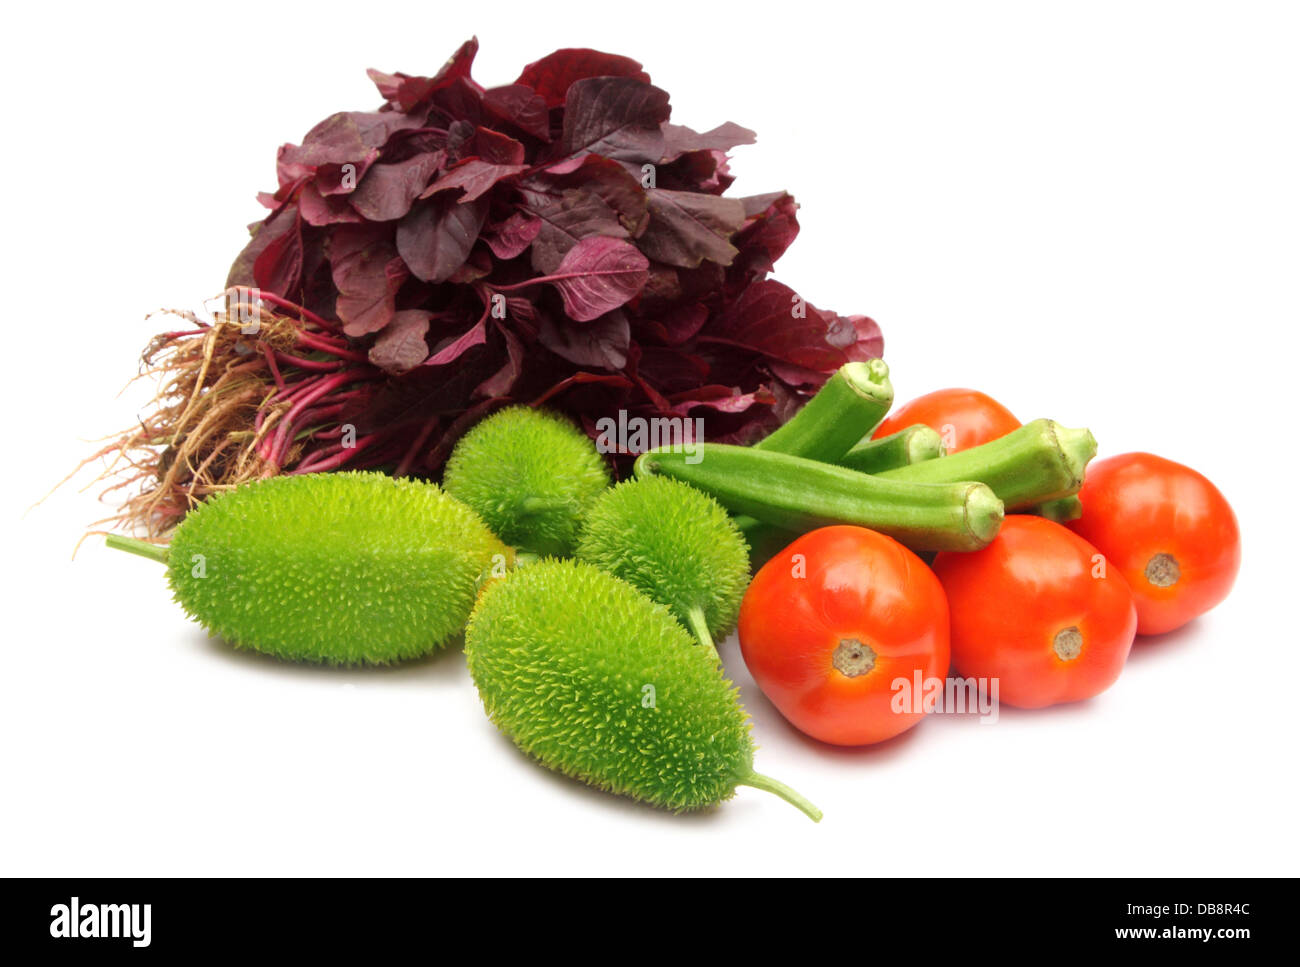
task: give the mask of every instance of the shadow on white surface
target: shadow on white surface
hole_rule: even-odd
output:
[[[1204,632],[1202,625],[1203,618],[1198,618],[1178,629],[1159,635],[1138,635],[1133,645],[1126,663],[1132,665],[1158,659],[1173,659],[1176,653],[1193,647]]]
[[[463,656],[463,641],[459,636],[442,649],[422,658],[386,665],[344,667],[291,661],[244,648],[239,648],[225,640],[195,627],[178,646],[196,648],[219,660],[251,671],[259,675],[274,674],[297,678],[326,678],[334,682],[376,683],[396,679],[426,683],[433,681],[452,681],[468,677]]]
[[[549,769],[524,752],[507,736],[498,729],[484,715],[481,727],[490,730],[497,744],[505,750],[517,769],[526,770],[532,781],[548,784],[569,797],[603,807],[640,820],[661,822],[671,826],[679,826],[684,823],[703,825],[723,821],[728,810],[735,807],[734,801],[728,800],[714,808],[690,812],[676,813],[609,792]],[[750,790],[757,794],[776,799],[756,790]],[[748,787],[739,787],[738,795],[742,794]],[[783,803],[784,808],[793,808]]]

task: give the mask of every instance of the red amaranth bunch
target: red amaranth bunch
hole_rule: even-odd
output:
[[[764,433],[844,361],[880,356],[883,342],[874,321],[819,310],[767,275],[797,233],[796,204],[786,193],[728,199],[727,150],[754,141],[752,132],[729,123],[702,133],[669,122],[669,98],[632,59],[590,50],[562,49],[528,66],[513,84],[486,89],[469,76],[478,41],[463,45],[433,78],[369,72],[385,101],[377,111],[334,114],[277,155],[278,191],[260,198],[271,210],[231,269],[229,283],[276,295],[340,330],[373,370],[352,366],[312,383],[311,416],[355,424],[361,442],[382,441],[397,470],[433,472],[465,424],[505,401],[548,402],[587,424],[622,409],[634,416],[701,416],[710,439],[747,441]],[[291,423],[295,432],[310,432],[296,469],[375,464],[363,445],[312,455],[330,427]],[[283,441],[263,454],[281,471],[289,451]]]

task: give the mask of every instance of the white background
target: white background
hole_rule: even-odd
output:
[[[5,465],[2,520],[6,627],[0,673],[0,873],[64,875],[413,874],[1296,874],[1297,509],[1295,376],[1300,219],[1300,27],[1294,6],[1258,3],[552,4],[287,4],[18,6],[7,12],[4,82]],[[140,393],[116,397],[165,306],[192,306],[217,291],[274,176],[274,149],[333,111],[378,106],[365,67],[429,74],[471,33],[482,40],[476,79],[508,84],[524,64],[560,46],[591,46],[635,56],[673,97],[674,119],[703,129],[729,119],[758,130],[759,144],[736,151],[737,193],[789,188],[801,202],[802,233],[776,274],[816,304],[879,319],[900,400],[949,384],[982,387],[1026,419],[1044,415],[1094,429],[1105,455],[1145,448],[1199,468],[1219,484],[1241,516],[1246,558],[1234,596],[1187,630],[1136,644],[1128,669],[1113,689],[1086,704],[1033,713],[1004,710],[997,726],[938,716],[888,745],[856,751],[821,747],[790,730],[750,682],[732,639],[721,651],[754,716],[759,768],[796,786],[826,810],[818,826],[774,798],[749,788],[711,814],[676,818],[590,790],[526,762],[484,717],[458,651],[409,667],[356,672],[292,667],[210,641],[170,602],[160,567],[89,543],[70,560],[81,529],[106,510],[72,486],[26,512],[102,435],[133,422]]]

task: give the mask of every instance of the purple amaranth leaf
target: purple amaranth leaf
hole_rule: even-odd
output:
[[[445,161],[445,155],[440,151],[417,155],[404,161],[393,164],[376,164],[367,173],[350,197],[350,205],[365,218],[372,221],[385,221],[399,219],[408,213],[413,203],[423,192]]]
[[[458,198],[462,202],[471,202],[489,192],[500,180],[527,171],[529,166],[523,164],[513,165],[495,164],[477,159],[469,159],[450,169],[425,190],[420,198],[428,198],[439,192],[455,189],[463,189],[463,194]]]
[[[488,89],[484,93],[482,102],[484,111],[495,120],[507,123],[527,134],[547,143],[551,140],[549,116],[549,109],[545,99],[524,83]]]
[[[796,213],[798,206],[792,196],[783,191],[766,195],[754,196],[739,199],[745,208],[746,218],[744,227],[732,240],[739,253],[728,271],[728,282],[739,288],[763,278],[771,272],[777,259],[782,255],[797,236],[799,229]]]
[[[484,247],[475,246],[466,260],[449,278],[448,282],[457,285],[469,285],[487,277],[492,271],[494,264],[489,250]]]
[[[425,101],[435,92],[456,79],[469,77],[479,45],[476,38],[471,38],[458,49],[433,78],[414,76],[401,73],[388,74],[372,69],[366,71],[385,99],[398,111],[409,112]]]
[[[548,316],[543,318],[538,339],[547,348],[574,364],[586,368],[596,368],[614,372],[621,370],[627,363],[630,340],[630,328],[625,314],[617,309],[605,314],[585,325],[577,325],[567,319],[553,319]]]
[[[536,271],[546,274],[556,271],[565,255],[582,239],[593,237],[627,238],[628,234],[615,210],[598,195],[585,189],[564,189],[557,194],[552,191],[539,191],[532,188],[523,188],[524,208],[540,220],[540,229],[531,250],[531,263]]]
[[[754,144],[757,136],[753,131],[731,122],[726,122],[706,132],[698,132],[686,126],[667,123],[663,125],[665,147],[661,162],[669,162],[689,152],[706,151],[728,152],[736,146]]]
[[[637,244],[649,258],[679,267],[693,268],[705,260],[728,266],[738,252],[728,239],[744,224],[744,207],[738,200],[691,192],[652,189],[648,193],[650,219]]]
[[[828,325],[821,313],[786,286],[773,280],[764,280],[748,287],[701,339],[749,349],[778,361],[823,372],[832,371],[848,360],[843,350],[828,341]]]
[[[448,158],[452,162],[458,162],[474,155],[474,148],[478,126],[466,120],[457,120],[448,125],[444,145],[444,149]]]
[[[600,197],[618,216],[619,221],[631,237],[637,237],[642,233],[648,219],[647,193],[641,182],[622,163],[597,155],[585,155],[562,166],[552,166],[527,180],[533,190],[552,193],[561,193],[566,189],[578,189],[588,191]]]
[[[482,89],[469,78],[456,78],[433,94],[430,98],[427,106],[429,123],[436,124],[454,120],[458,123],[468,123],[477,126],[482,120]]]
[[[386,328],[381,333],[369,351],[369,361],[387,372],[395,374],[407,371],[421,364],[429,354],[426,338],[432,313],[423,310],[409,309],[395,312]]]
[[[875,320],[863,315],[854,315],[847,317],[838,317],[845,320],[851,325],[856,336],[855,344],[845,346],[844,351],[851,361],[864,361],[874,358],[883,358],[884,341],[882,332]]]
[[[585,48],[568,48],[559,50],[525,67],[515,84],[530,86],[542,98],[551,109],[565,104],[568,91],[574,82],[588,78],[603,77],[627,77],[648,83],[651,77],[642,70],[642,65],[630,58]]]
[[[338,195],[322,196],[314,183],[308,183],[302,187],[298,198],[300,210],[304,221],[313,226],[322,226],[340,223],[359,223],[365,219],[350,205],[347,195]]]
[[[639,318],[636,323],[637,335],[649,335],[656,341],[669,346],[680,345],[688,341],[699,332],[709,317],[708,308],[699,303],[689,303],[674,307],[657,315]]]
[[[498,331],[503,339],[507,353],[506,363],[493,375],[476,387],[473,395],[481,397],[504,397],[511,393],[521,374],[525,360],[525,351],[523,345],[510,329],[504,326],[497,326]]]
[[[721,196],[735,179],[730,175],[727,155],[719,151],[702,150],[685,153],[674,160],[657,166],[655,184],[658,188]]]
[[[485,313],[470,329],[440,347],[430,356],[424,365],[433,366],[443,365],[457,359],[472,347],[482,345],[486,339],[486,330],[487,314]]]
[[[349,195],[354,191],[369,169],[378,160],[380,152],[373,148],[365,157],[356,162],[323,165],[315,169],[315,173],[312,182],[319,193],[325,197],[336,195]]]
[[[749,131],[729,123],[702,132],[670,123],[668,100],[635,61],[590,50],[558,51],[526,68],[516,84],[484,88],[469,75],[477,44],[471,40],[433,77],[370,72],[386,101],[379,111],[335,114],[277,156],[277,189],[258,198],[270,211],[231,268],[232,281],[255,285],[266,279],[325,319],[335,319],[389,377],[350,385],[343,405],[360,432],[375,434],[364,459],[370,465],[427,470],[473,420],[505,401],[546,403],[579,418],[621,410],[644,417],[684,412],[705,419],[708,439],[749,443],[797,410],[840,363],[880,352],[879,330],[868,319],[820,311],[765,278],[798,231],[794,200],[782,193],[730,201],[727,151],[753,140]],[[636,261],[611,275],[567,272],[600,246]],[[479,315],[494,293],[506,293],[504,318]],[[361,222],[338,222],[350,208]]]
[[[572,157],[585,153],[599,154],[612,159],[637,163],[658,161],[663,155],[665,141],[661,126],[671,114],[667,92],[634,78],[601,76],[575,81],[567,91],[561,141],[563,156]]]
[[[333,279],[338,291],[336,310],[348,335],[356,337],[384,329],[394,317],[396,294],[409,274],[392,241],[390,228],[370,225],[343,225],[335,228],[330,240],[329,255]]]
[[[302,279],[303,257],[303,233],[301,212],[295,209],[286,209],[286,213],[293,210],[293,217],[284,222],[284,230],[269,240],[253,261],[252,270],[255,284],[258,288],[290,298],[296,295]]]
[[[683,400],[674,400],[672,407],[674,412],[685,415],[695,408],[701,406],[728,413],[738,413],[743,412],[756,405],[769,406],[773,403],[773,397],[770,391],[763,387],[748,393],[739,393],[731,387],[717,386],[704,386],[691,393],[690,398]]]
[[[568,318],[580,322],[591,321],[622,306],[638,294],[648,278],[648,261],[634,245],[621,239],[596,236],[579,241],[564,257],[554,273],[540,279],[529,280],[528,285],[544,280],[559,290]]]
[[[710,364],[701,356],[676,347],[666,347],[637,343],[639,351],[638,373],[665,394],[671,394],[695,391],[710,378]],[[666,404],[663,409],[671,409]]]
[[[256,287],[258,283],[254,271],[254,266],[258,258],[267,247],[287,232],[293,231],[298,215],[296,206],[291,205],[269,215],[266,220],[250,226],[251,238],[233,263],[227,277],[226,286]]]
[[[281,162],[290,165],[320,166],[330,164],[356,163],[366,158],[372,149],[381,148],[395,131],[423,126],[423,118],[393,111],[341,112],[331,116],[318,124],[305,136],[301,145],[288,148],[281,153]]]
[[[449,194],[418,202],[398,224],[396,235],[397,250],[415,277],[427,282],[442,282],[447,280],[465,263],[482,227],[488,209],[483,200],[462,204]]]
[[[480,126],[475,130],[473,151],[477,157],[487,163],[506,166],[514,166],[524,164],[526,159],[526,149],[522,143],[504,134]]]
[[[512,259],[524,253],[537,237],[542,227],[541,219],[527,211],[516,211],[502,222],[489,226],[484,230],[483,239],[497,257],[504,260]]]

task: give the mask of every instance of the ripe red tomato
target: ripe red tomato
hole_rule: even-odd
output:
[[[739,639],[744,660],[761,690],[796,728],[819,740],[838,745],[861,745],[889,739],[918,723],[924,714],[920,698],[895,712],[896,681],[905,679],[910,689],[918,671],[922,680],[946,677],[949,657],[948,608],[940,583],[917,556],[891,538],[854,525],[820,528],[799,538],[760,569],[743,600],[739,618]]]
[[[1089,698],[1108,688],[1120,674],[1135,635],[1137,619],[1132,594],[1123,578],[1094,547],[1062,526],[1039,517],[1014,515],[1007,517],[998,536],[987,548],[971,553],[941,552],[932,565],[947,595],[951,612],[951,644],[954,669],[962,676],[998,680],[999,701],[1028,709]]]
[[[1136,599],[1139,634],[1160,634],[1179,627],[1223,601],[1232,588],[1241,560],[1240,534],[1236,518],[1225,497],[1208,479],[1186,466],[1146,453],[1127,453],[1094,463],[1088,470],[1080,495],[1084,515],[1067,526],[1099,549],[1127,579]]]
[[[942,436],[949,453],[954,453],[998,438],[1020,427],[1021,423],[1005,406],[983,393],[971,389],[953,388],[935,391],[912,400],[892,412],[873,432],[873,439],[878,439],[919,423],[932,427]]]

